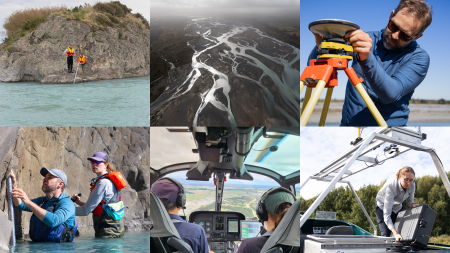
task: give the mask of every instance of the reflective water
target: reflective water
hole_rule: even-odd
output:
[[[16,246],[10,249],[10,252],[72,252],[76,251],[85,253],[92,252],[150,252],[150,232],[142,232],[140,233],[126,233],[124,237],[117,239],[109,239],[95,238],[93,234],[83,234],[80,236],[75,238],[73,242],[69,243],[40,243],[28,241],[17,241]]]
[[[42,84],[35,82],[0,83],[0,126],[149,126],[150,122],[150,75],[142,77],[99,81],[76,84]]]

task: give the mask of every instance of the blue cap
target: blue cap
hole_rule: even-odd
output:
[[[62,171],[58,169],[56,169],[48,170],[48,169],[44,167],[40,169],[40,174],[45,177],[47,173],[49,173],[56,177],[60,178],[64,183],[65,187],[67,184],[67,178],[66,174]]]
[[[100,161],[100,162],[104,161],[108,162],[108,158],[107,154],[106,154],[102,152],[97,152],[91,157],[86,159],[91,160]]]
[[[180,190],[176,184],[171,181],[167,179],[163,179],[159,180],[153,184],[151,190],[157,197],[161,199],[162,198],[168,199],[168,204],[175,203],[176,203],[177,197]]]

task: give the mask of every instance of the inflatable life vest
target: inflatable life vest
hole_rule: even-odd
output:
[[[70,52],[67,53],[67,57],[72,56],[74,56],[74,52],[73,47],[71,50],[68,46],[68,51]]]
[[[32,241],[43,242],[52,242],[56,243],[65,242],[72,242],[77,231],[78,224],[76,218],[74,220],[74,227],[70,228],[67,227],[62,224],[58,226],[53,228],[48,226],[44,223],[33,213],[30,220],[30,225],[29,236]],[[59,200],[55,202],[54,201],[53,205],[48,208],[47,211],[53,213],[55,210],[56,205],[61,201]],[[41,208],[48,200],[45,197],[42,202],[38,204]]]
[[[86,59],[84,55],[83,55],[81,59],[80,56],[78,62],[83,65],[84,64],[86,63]]]
[[[94,189],[98,181],[102,179],[107,179],[111,180],[116,187],[118,191],[112,198],[111,198],[109,203],[116,203],[120,201],[121,201],[120,190],[127,186],[127,184],[125,180],[119,171],[114,171],[103,175],[95,181],[96,182],[91,183],[91,194]],[[107,203],[106,202],[102,200],[98,205],[92,212],[94,214],[100,216],[105,215],[103,205]]]

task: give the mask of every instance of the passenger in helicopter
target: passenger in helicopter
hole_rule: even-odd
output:
[[[256,209],[256,213],[258,217],[260,222],[263,223],[264,227],[261,232],[261,236],[247,239],[243,240],[240,245],[237,253],[249,253],[260,252],[264,245],[267,241],[270,236],[276,228],[288,210],[295,201],[295,196],[292,192],[285,188],[281,187],[273,187],[263,194],[260,200],[257,205]]]
[[[184,187],[176,180],[168,177],[164,177],[156,181],[152,186],[151,190],[161,201],[164,205],[180,236],[183,241],[190,245],[194,253],[215,253],[209,250],[207,238],[204,230],[200,225],[189,223],[181,218],[178,213],[181,209],[185,209],[186,201],[186,197]]]

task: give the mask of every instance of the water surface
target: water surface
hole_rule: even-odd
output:
[[[0,83],[0,126],[150,126],[150,75],[143,77],[97,81],[75,84],[42,84],[35,82]]]
[[[150,232],[145,232],[135,233],[127,232],[124,237],[116,239],[109,239],[95,238],[93,233],[91,234],[83,234],[75,238],[73,242],[67,243],[39,243],[26,240],[26,241],[21,240],[16,242],[16,246],[10,249],[10,252],[74,252],[76,251],[84,253],[95,252],[150,252]]]

